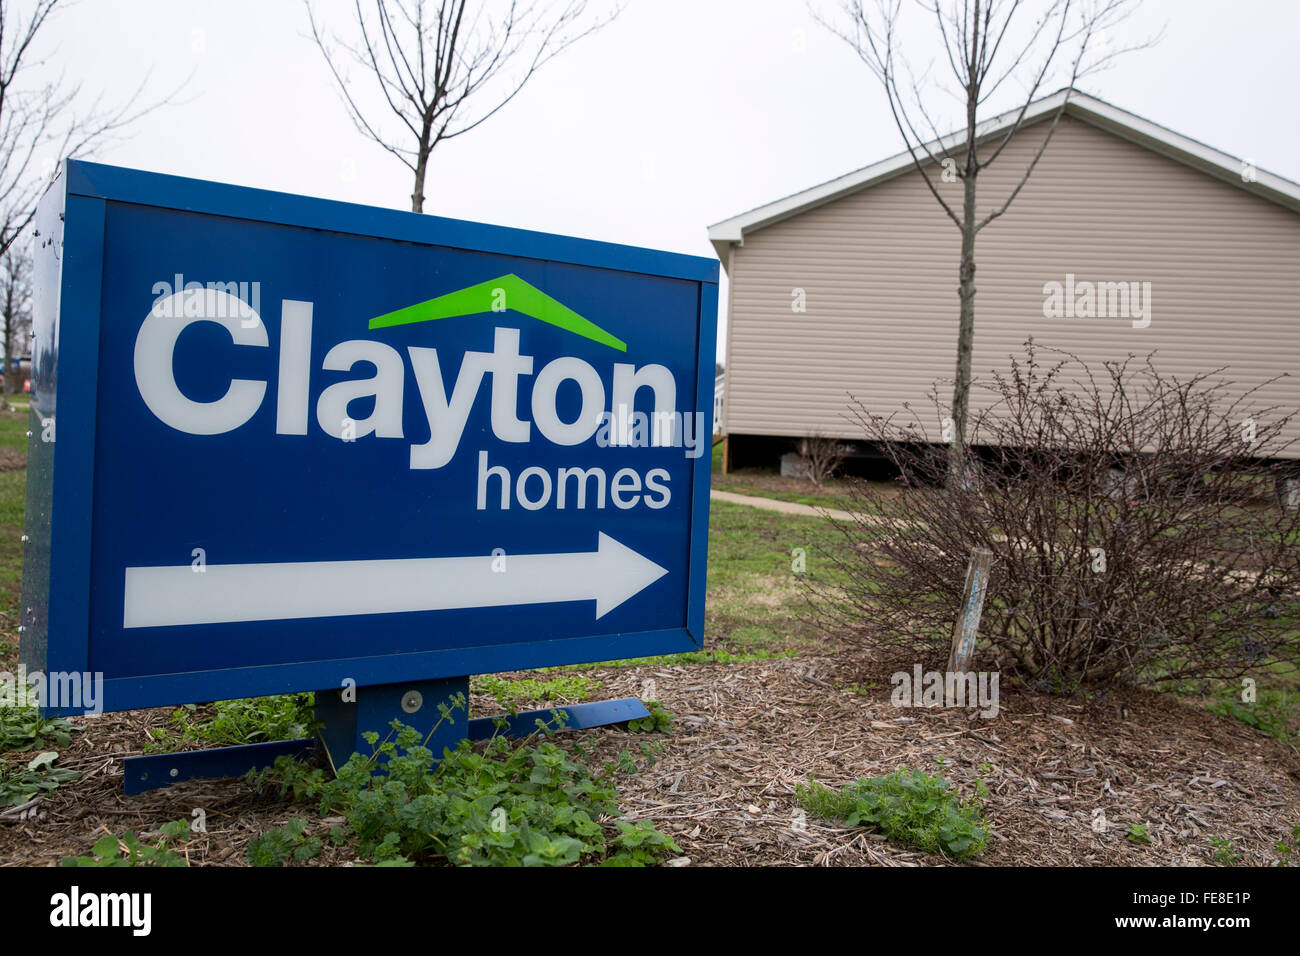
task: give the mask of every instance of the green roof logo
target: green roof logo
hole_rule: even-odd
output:
[[[628,350],[625,343],[514,274],[490,280],[370,319],[368,328],[372,330],[449,318],[510,310],[539,320],[622,352]]]

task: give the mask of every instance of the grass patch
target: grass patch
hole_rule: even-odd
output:
[[[1300,746],[1300,667],[1291,662],[1276,662],[1257,667],[1251,674],[1255,700],[1243,701],[1248,685],[1245,680],[1176,680],[1157,685],[1158,690],[1202,705],[1217,715],[1238,721],[1262,733],[1270,735],[1291,746]]]
[[[802,620],[805,603],[801,575],[827,575],[832,573],[823,551],[843,548],[843,539],[824,518],[783,514],[716,500],[711,503],[706,634],[709,644],[736,654],[795,651],[817,642],[821,633]]]
[[[0,472],[0,625],[7,636],[0,637],[0,662],[8,663],[12,654],[16,659],[17,645],[16,637],[11,641],[7,635],[15,635],[19,620],[23,551],[21,539],[24,524],[26,477],[25,470]],[[14,658],[12,665],[1,668],[12,672],[17,664]]]
[[[513,712],[522,704],[530,702],[572,702],[589,700],[592,694],[601,688],[601,682],[575,674],[544,679],[529,677],[518,680],[506,680],[493,675],[482,675],[474,677],[471,682],[472,692],[494,698],[499,706]]]
[[[981,852],[987,843],[988,825],[983,816],[979,796],[963,802],[954,792],[950,782],[944,777],[903,768],[888,775],[861,779],[837,792],[811,780],[796,787],[796,800],[811,813],[852,826],[876,827],[890,841],[934,853],[945,853],[958,859],[970,858]],[[978,788],[987,792],[981,780]]]
[[[831,509],[844,509],[851,503],[846,484],[833,479],[818,487],[808,480],[783,478],[769,473],[742,472],[725,475],[714,473],[711,486],[717,490],[738,494]]]
[[[735,653],[720,649],[664,655],[654,655],[641,658],[563,665],[540,669],[540,672],[573,671],[578,672],[608,667],[617,668],[648,666],[685,666],[707,664],[741,664],[759,661],[789,658],[797,656],[797,651],[789,649],[776,652],[768,651],[759,651]]]
[[[1256,702],[1251,703],[1243,702],[1237,689],[1229,687],[1215,696],[1206,706],[1213,713],[1235,719],[1253,728],[1276,738],[1289,745],[1300,745],[1300,729],[1296,727],[1297,717],[1300,712],[1300,691],[1292,687],[1266,687],[1258,690]]]
[[[26,436],[29,422],[29,415],[25,405],[21,410],[7,411],[0,411],[0,447],[8,448],[26,453],[28,446],[28,440]]]

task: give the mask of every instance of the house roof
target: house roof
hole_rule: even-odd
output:
[[[1242,158],[1225,153],[1077,90],[1064,89],[1031,103],[1026,110],[1022,127],[1048,118],[1065,103],[1066,114],[1266,199],[1300,213],[1300,184],[1257,168],[1254,181],[1242,180]],[[708,236],[724,265],[728,262],[727,251],[732,244],[743,244],[745,235],[908,172],[914,165],[911,154],[906,150],[887,159],[709,226]],[[976,137],[982,142],[1014,127],[1019,113],[1019,107],[978,124]],[[964,129],[925,144],[929,153],[941,157],[962,144],[965,136]]]

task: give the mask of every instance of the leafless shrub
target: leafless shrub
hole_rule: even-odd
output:
[[[896,497],[860,481],[849,488],[856,521],[837,524],[851,547],[826,553],[836,573],[813,583],[815,612],[828,624],[844,628],[874,649],[945,660],[971,548],[986,547],[995,554],[977,656],[1040,687],[1067,692],[1086,685],[1236,677],[1272,662],[1296,660],[1300,649],[1300,515],[1270,498],[1276,479],[1295,473],[1287,463],[1270,462],[1290,446],[1283,433],[1290,411],[1250,407],[1259,387],[1237,395],[1218,369],[1183,381],[1157,371],[1152,355],[1091,369],[1075,356],[1057,351],[1047,367],[1030,341],[1025,356],[984,386],[991,400],[973,419],[973,446],[962,454],[963,481],[950,481],[947,454],[926,441],[926,428],[910,409],[908,422],[873,415],[859,403],[852,414],[870,440],[880,442],[908,490]]]
[[[820,486],[836,474],[841,467],[845,457],[845,448],[843,443],[837,439],[827,437],[820,433],[814,433],[808,437],[801,439],[798,446],[800,455],[806,464],[808,475],[815,485]]]

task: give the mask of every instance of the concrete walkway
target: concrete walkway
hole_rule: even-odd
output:
[[[853,521],[855,517],[847,511],[825,508],[770,498],[742,495],[715,489],[711,491],[711,499],[783,513],[815,517],[829,516],[832,520]]]

